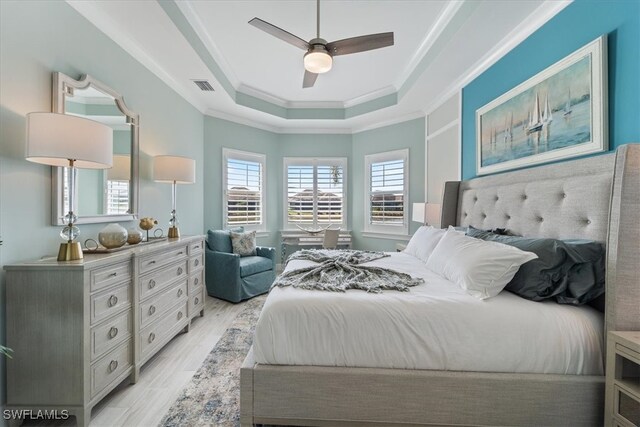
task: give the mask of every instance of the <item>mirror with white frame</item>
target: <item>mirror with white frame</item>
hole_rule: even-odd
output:
[[[58,72],[53,74],[53,112],[73,115],[97,121],[107,125],[113,129],[113,165],[111,169],[78,169],[74,211],[78,217],[77,223],[115,222],[133,220],[137,218],[138,206],[138,115],[127,108],[121,95],[107,86],[87,75],[77,80]],[[65,177],[67,168],[53,167],[52,172],[53,176],[52,221],[55,226],[64,224],[63,216],[69,211],[67,181]]]

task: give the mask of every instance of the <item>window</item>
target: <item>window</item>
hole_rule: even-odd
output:
[[[366,217],[365,226],[365,231],[375,233],[398,234],[406,235],[408,231],[408,149],[375,154],[365,156],[366,185],[365,212]]]
[[[258,230],[262,231],[266,229],[265,212],[265,184],[264,180],[266,159],[265,155],[232,150],[224,148],[223,153],[223,205],[224,209],[223,216],[224,227],[242,226],[247,230]]]
[[[309,225],[325,225],[332,224],[346,227],[347,223],[346,214],[346,168],[347,162],[345,158],[312,159],[308,158],[285,158],[284,163],[286,180],[285,185],[285,228],[295,228],[297,224],[302,226]]]

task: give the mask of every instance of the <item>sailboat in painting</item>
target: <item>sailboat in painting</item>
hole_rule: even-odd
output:
[[[544,110],[542,116],[542,121],[544,125],[547,125],[553,121],[553,118],[551,109],[549,105],[549,100],[548,93],[545,98],[545,105]]]
[[[504,139],[504,144],[505,146],[513,141],[513,113],[510,114],[510,119],[505,118],[505,129],[503,137]]]
[[[568,98],[564,108],[564,111],[563,116],[566,117],[570,116],[572,112],[571,99],[571,92],[569,88],[568,94]]]
[[[526,131],[527,135],[541,130],[543,126],[538,93],[536,95],[533,110],[532,110],[528,126]]]

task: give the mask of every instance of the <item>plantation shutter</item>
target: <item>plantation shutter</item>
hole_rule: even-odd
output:
[[[314,209],[315,205],[314,200],[314,166],[310,165],[303,165],[299,166],[287,166],[287,214],[288,222],[295,223],[314,223]]]
[[[261,163],[252,161],[227,158],[227,175],[226,202],[227,222],[228,226],[249,225],[262,224],[263,212],[262,200],[263,182],[263,167]]]
[[[317,222],[322,223],[341,223],[343,216],[343,168],[340,166],[319,166],[317,168]]]
[[[404,199],[405,177],[405,160],[402,159],[388,161],[376,162],[371,163],[370,170],[370,186],[369,190],[370,224],[385,225],[402,225],[404,222],[404,215],[405,203]]]
[[[107,206],[107,214],[126,214],[129,209],[129,181],[113,180],[107,180],[106,196]]]

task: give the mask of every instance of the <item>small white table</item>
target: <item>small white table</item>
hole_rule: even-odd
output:
[[[627,427],[640,426],[640,331],[609,331],[607,338],[607,356],[606,389],[605,416],[605,427],[623,426]]]
[[[287,246],[303,247],[308,246],[313,247],[322,246],[324,238],[323,232],[312,234],[302,231],[281,231],[281,257],[283,264],[285,260]],[[344,231],[340,231],[337,246],[342,247],[351,248],[352,244],[352,240],[350,231],[346,230]]]

